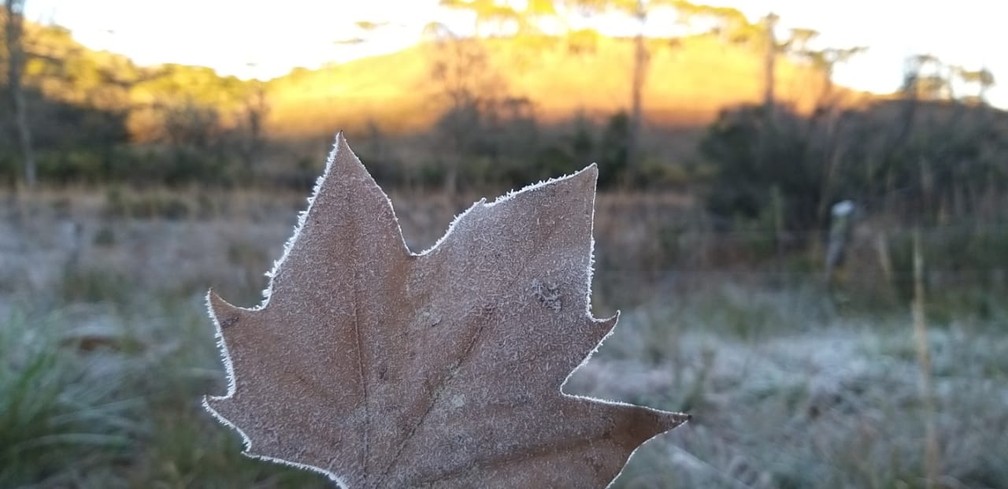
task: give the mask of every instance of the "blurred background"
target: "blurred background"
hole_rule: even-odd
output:
[[[985,2],[868,2],[593,0],[453,0],[405,2],[263,2],[3,0],[0,65],[0,487],[325,487],[324,478],[241,457],[239,437],[211,420],[198,404],[204,394],[225,392],[224,374],[202,298],[209,286],[239,306],[259,304],[262,291],[339,129],[391,198],[412,250],[427,249],[470,202],[598,163],[600,174],[596,208],[595,315],[623,311],[616,331],[564,390],[692,413],[694,421],[640,448],[614,488],[729,487],[1008,488],[1008,481],[1008,156],[1008,94],[995,83],[1008,67],[999,50],[1008,40],[995,7]]]

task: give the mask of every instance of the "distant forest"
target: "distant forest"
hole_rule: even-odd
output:
[[[491,184],[520,185],[599,163],[602,189],[688,192],[702,197],[708,211],[726,222],[769,222],[783,230],[823,229],[832,203],[849,198],[905,220],[926,223],[1004,219],[1008,201],[1008,117],[984,99],[995,78],[988,70],[967,70],[925,54],[906,59],[902,91],[885,97],[858,93],[832,83],[833,68],[865,50],[861,47],[814,48],[817,32],[803,28],[780,33],[773,15],[751,21],[734,9],[675,1],[654,8],[675,8],[682,24],[667,38],[644,37],[610,38],[588,29],[553,32],[541,27],[573,4],[581,15],[629,15],[645,27],[652,7],[639,2],[533,1],[519,11],[502,2],[446,0],[445,5],[474,12],[476,36],[461,36],[432,20],[420,45],[401,52],[313,70],[299,69],[269,82],[220,76],[210,68],[174,65],[139,66],[119,54],[92,51],[78,44],[67,29],[23,21],[23,1],[7,0],[2,17],[0,144],[0,184],[16,191],[38,186],[99,185],[305,188],[314,180],[335,131],[342,130],[383,185],[454,193]],[[361,21],[362,41],[380,25]]]

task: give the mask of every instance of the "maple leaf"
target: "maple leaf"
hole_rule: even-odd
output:
[[[248,310],[228,304],[211,291],[207,298],[230,381],[227,396],[206,398],[207,409],[243,435],[247,455],[320,471],[344,487],[604,487],[616,477],[633,451],[645,441],[686,421],[687,415],[563,394],[560,387],[614,327],[617,318],[597,320],[590,313],[594,188],[598,170],[593,165],[573,175],[534,185],[489,203],[482,199],[456,218],[440,242],[418,255],[407,248],[390,202],[340,135],[295,233],[271,273],[263,304]]]

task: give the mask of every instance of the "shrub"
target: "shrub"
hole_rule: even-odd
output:
[[[821,198],[821,165],[809,157],[809,141],[805,138],[806,122],[796,115],[781,109],[771,120],[762,106],[745,106],[740,108],[723,112],[708,129],[700,144],[700,154],[715,170],[707,197],[707,208],[715,214],[727,218],[741,217],[747,219],[754,219],[768,212],[774,201],[773,195],[777,191],[783,202],[783,218],[786,229],[811,229],[817,224],[817,213]]]

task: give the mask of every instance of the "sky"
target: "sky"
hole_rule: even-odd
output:
[[[28,19],[40,22],[59,24],[71,30],[75,38],[86,46],[125,54],[140,64],[178,63],[209,66],[222,74],[266,79],[282,75],[297,67],[316,68],[328,63],[343,62],[359,57],[395,51],[416,43],[426,23],[434,18],[462,30],[473,24],[468,15],[439,7],[437,0],[359,0],[355,1],[287,0],[283,2],[250,0],[26,0]],[[835,70],[835,82],[857,89],[890,94],[901,86],[903,59],[924,52],[969,69],[988,68],[1005,87],[996,86],[988,94],[993,105],[1008,109],[1008,57],[999,52],[1008,42],[1000,1],[990,0],[702,0],[697,3],[737,7],[753,21],[772,11],[778,15],[781,32],[794,27],[811,28],[820,32],[817,47],[868,46],[868,51]],[[659,16],[650,20],[648,30],[657,34],[667,28],[668,21]],[[383,23],[379,29],[366,33],[354,24],[360,20]],[[354,38],[367,38],[363,43],[348,43]]]

